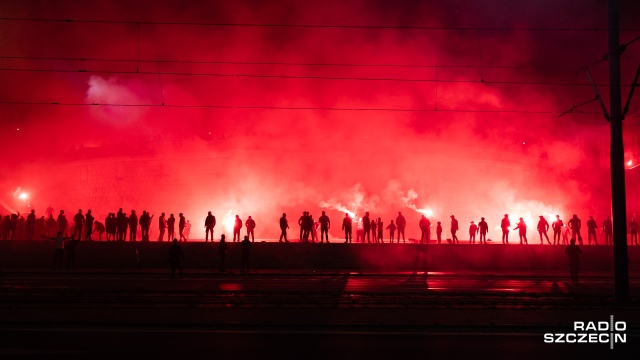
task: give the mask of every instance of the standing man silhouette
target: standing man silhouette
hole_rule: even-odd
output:
[[[397,227],[396,226],[393,221],[392,219],[387,227],[390,233],[390,243],[393,243],[394,237],[394,233]],[[398,242],[399,244],[399,240],[398,238]]]
[[[29,240],[34,240],[35,231],[36,223],[36,218],[35,211],[33,208],[28,215],[26,219],[26,239]]]
[[[256,226],[256,224],[254,220],[253,220],[251,216],[248,216],[248,218],[245,223],[245,225],[247,233],[247,237],[251,236],[251,241],[253,242],[255,241],[254,234],[254,230]]]
[[[402,235],[403,244],[404,243],[406,243],[405,238],[405,234],[406,220],[403,215],[399,211],[396,220],[396,224],[398,231],[398,235],[397,239],[399,244],[400,239],[400,235]]]
[[[593,217],[594,216],[590,216],[589,220],[587,221],[588,237],[588,244],[591,245],[591,239],[593,235],[594,243],[596,245],[598,245],[597,238],[596,229],[598,228],[596,222]]]
[[[223,234],[222,233],[221,237],[218,250],[220,259],[219,266],[219,272],[224,272],[224,265],[228,246],[225,240],[225,235]],[[212,241],[213,243],[213,239],[212,237]]]
[[[211,240],[213,243],[214,239],[214,228],[216,224],[216,220],[215,216],[213,216],[211,211],[209,211],[208,214],[205,219],[205,225],[204,223],[205,231],[205,242],[209,241],[208,240],[209,235],[211,236]]]
[[[509,244],[508,239],[510,226],[510,222],[508,216],[508,214],[505,214],[505,215],[501,222],[502,236],[502,243],[505,244]]]
[[[282,241],[284,237],[284,241],[288,243],[289,242],[287,238],[287,229],[289,228],[288,221],[286,217],[286,213],[283,213],[281,218],[280,219],[279,223],[281,231],[281,236],[280,234],[279,242],[283,242]]]
[[[514,229],[514,230],[519,229],[519,231],[520,245],[524,244],[523,243],[528,245],[526,234],[526,231],[527,227],[525,222],[522,217],[518,219],[520,220],[519,221]]]
[[[362,220],[363,226],[363,232],[364,230],[362,242],[364,243],[364,242],[366,238],[367,242],[371,243],[370,233],[371,231],[371,223],[370,219],[369,212],[366,212],[365,215]]]
[[[580,233],[581,225],[581,221],[575,213],[572,218],[568,222],[568,226],[571,231],[571,237],[575,240],[576,238],[580,245],[582,245],[582,237]]]
[[[475,244],[475,240],[476,234],[478,231],[478,226],[473,222],[475,221],[471,221],[469,229],[470,242],[471,244]]]
[[[138,218],[135,210],[132,210],[130,215],[128,219],[129,223],[130,241],[135,242],[137,237]],[[87,213],[87,217],[89,216]]]
[[[379,244],[380,243],[384,243],[383,238],[384,227],[383,226],[383,222],[379,216],[377,224],[378,234],[377,236]]]
[[[89,241],[92,241],[91,236],[93,233],[94,220],[95,220],[94,216],[92,214],[92,210],[88,209],[85,219],[85,239]]]
[[[638,231],[639,225],[637,220],[635,214],[634,214],[629,224],[630,234],[630,244],[633,245],[638,245]]]
[[[351,243],[352,239],[352,224],[353,220],[352,219],[349,215],[349,213],[345,213],[345,218],[343,219],[342,228],[345,234],[345,243]]]
[[[163,241],[165,232],[167,227],[167,222],[165,217],[165,213],[163,212],[159,218],[158,223],[159,221],[159,234],[158,241],[161,242]],[[170,241],[169,238],[166,240]]]
[[[458,220],[457,219],[456,220],[454,215],[451,215],[451,225],[450,229],[452,237],[452,243],[457,244],[455,243],[459,244],[459,241],[457,237],[456,233],[459,228]]]
[[[241,246],[242,258],[242,262],[241,264],[242,270],[241,270],[243,274],[249,272],[249,261],[250,249],[252,245],[250,241],[248,236],[244,236],[244,238],[240,245]]]
[[[183,213],[179,213],[179,233],[180,241],[187,241],[187,237],[184,235],[184,231],[186,226],[186,219]]]
[[[570,241],[570,245],[565,249],[565,253],[569,259],[570,275],[571,279],[573,283],[578,283],[578,276],[580,265],[580,255],[582,252],[579,247],[575,245],[576,240],[572,238]]]
[[[603,222],[602,229],[604,233],[605,237],[605,245],[612,245],[612,233],[613,231],[612,226],[612,222],[610,216],[605,217],[607,218]]]
[[[551,244],[547,234],[549,227],[549,225],[544,216],[540,215],[539,217],[540,219],[537,225],[537,229],[539,233],[541,245],[543,244],[543,236],[544,236],[549,244]]]
[[[559,215],[556,215],[557,220],[552,223],[552,227],[554,232],[554,245],[560,245],[561,241],[562,228],[564,225],[563,221],[561,220]]]
[[[233,242],[240,242],[240,230],[242,227],[242,221],[239,216],[240,215],[236,215],[235,218],[233,232]]]
[[[486,222],[484,217],[481,217],[481,221],[478,223],[479,239],[479,243],[482,244],[484,239],[484,244],[487,244],[486,240],[486,236],[488,231],[488,225]]]
[[[326,215],[325,211],[322,211],[322,214],[319,219],[320,226],[321,232],[321,242],[320,240],[321,244],[326,236],[326,240],[328,244],[329,243],[328,238],[328,231],[330,228],[330,220],[328,216]]]
[[[75,225],[74,229],[73,238],[77,238],[77,240],[81,240],[82,236],[82,227],[83,229],[85,219],[81,209],[80,208],[73,219]]]
[[[182,261],[184,261],[184,255],[182,250],[175,237],[173,240],[173,245],[170,246],[169,251],[169,261],[171,269],[171,277],[174,278],[176,269],[180,270],[179,271],[179,277],[182,278]]]

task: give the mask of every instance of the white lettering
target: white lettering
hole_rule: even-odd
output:
[[[608,343],[609,341],[609,334],[607,333],[600,333],[598,336],[598,342],[603,343]]]
[[[617,342],[626,343],[626,333],[620,334],[616,333],[614,337],[614,342],[619,343]]]
[[[598,330],[601,331],[608,331],[609,329],[609,322],[603,321],[599,321],[598,324]]]
[[[587,342],[586,337],[587,337],[587,333],[581,333],[576,335],[578,335],[578,343],[585,343]]]
[[[556,333],[555,336],[556,336],[555,343],[565,343],[564,338],[565,334],[560,333]]]
[[[576,334],[574,333],[569,333],[565,336],[567,344],[568,343],[575,343],[576,341]]]
[[[577,322],[574,322],[574,331],[576,331],[580,330],[584,331],[584,322],[579,321],[575,321]]]
[[[620,322],[615,322],[614,327],[616,332],[617,331],[625,331],[626,329],[626,322],[622,321],[618,321]]]
[[[545,333],[544,336],[544,342],[547,343],[553,343],[554,341],[554,337],[552,333]]]
[[[589,336],[589,341],[587,342],[592,343],[596,343],[598,342],[598,338],[597,335],[599,334],[594,333],[590,333]]]
[[[589,330],[595,331],[597,330],[596,326],[594,322],[588,322],[586,328],[587,331],[591,331]]]

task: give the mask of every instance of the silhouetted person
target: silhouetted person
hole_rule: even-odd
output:
[[[240,245],[241,246],[242,260],[242,266],[241,264],[242,269],[242,273],[248,273],[249,271],[249,258],[251,245],[252,245],[250,241],[248,236],[244,236],[244,238]]]
[[[76,261],[76,248],[80,241],[79,239],[72,239],[68,241],[68,242],[65,249],[67,253],[67,270],[71,270],[75,269]]]
[[[186,225],[186,219],[183,214],[184,213],[179,213],[179,235],[180,241],[187,241],[187,239],[185,235],[184,236],[184,232]]]
[[[508,216],[508,214],[505,214],[505,215],[501,222],[502,236],[502,243],[505,244],[509,244],[508,239],[510,227],[511,225]]]
[[[363,239],[364,233],[364,231],[362,222],[362,218],[360,218],[356,223],[356,243],[360,241],[362,241],[364,244],[364,237]]]
[[[46,235],[52,237],[56,235],[58,231],[59,227],[58,222],[54,219],[53,215],[50,215],[46,221]]]
[[[204,225],[205,229],[205,242],[209,241],[208,240],[209,235],[211,235],[211,239],[213,243],[214,235],[214,228],[216,224],[216,220],[215,216],[213,216],[211,211],[209,211],[207,216],[206,216]]]
[[[192,224],[191,226],[190,220],[186,220],[186,222],[185,226],[183,230],[183,234],[185,239],[185,241],[189,239],[190,232],[191,228]]]
[[[301,243],[303,240],[304,224],[307,214],[306,210],[300,218],[299,217],[298,223],[300,227],[300,231],[299,240]]]
[[[53,209],[51,204],[50,204],[45,211],[46,216],[47,218],[52,217],[54,213],[54,209]]]
[[[57,270],[55,269],[62,270],[62,264],[64,255],[65,241],[72,239],[72,237],[64,237],[62,232],[58,232],[57,236],[53,237],[43,236],[43,238],[55,241],[55,249],[53,263],[52,270]]]
[[[362,218],[363,232],[363,240],[362,238],[363,244],[366,238],[367,242],[371,243],[371,238],[370,234],[371,230],[371,223],[370,219],[369,212],[365,212],[365,216]]]
[[[575,239],[572,238],[570,241],[570,245],[565,249],[565,253],[569,260],[570,276],[573,283],[578,283],[578,276],[580,265],[580,255],[582,252],[579,247],[575,245]]]
[[[129,226],[128,224],[129,230],[129,237],[130,241],[135,242],[137,238],[138,217],[135,210],[132,210],[128,218]]]
[[[169,218],[167,220],[167,232],[169,239],[171,238],[175,238],[175,225],[176,219],[174,216],[174,214],[170,214]]]
[[[475,221],[471,221],[469,229],[470,242],[471,244],[475,244],[476,233],[478,232],[478,226],[473,222]]]
[[[351,243],[352,239],[352,223],[353,221],[351,217],[350,217],[348,213],[345,213],[345,218],[343,219],[342,228],[345,234],[345,243]]]
[[[519,221],[514,229],[514,230],[519,229],[519,232],[520,244],[528,244],[526,235],[526,231],[527,227],[525,222],[523,218],[519,218]]]
[[[598,228],[596,222],[593,218],[593,216],[590,216],[589,220],[587,221],[588,237],[588,244],[591,245],[591,239],[593,235],[594,243],[596,245],[598,245],[597,238],[596,229]]]
[[[554,245],[560,245],[561,236],[562,230],[562,228],[564,225],[563,221],[561,220],[559,215],[556,215],[557,220],[552,223],[552,227],[554,232]]]
[[[159,234],[158,241],[162,242],[164,238],[164,236],[167,226],[167,222],[165,217],[165,213],[161,213],[161,215],[158,220],[159,224],[158,223],[159,229]],[[168,240],[170,239],[169,237]]]
[[[384,227],[383,222],[379,216],[377,225],[378,231],[378,242],[380,243],[384,243],[383,238]]]
[[[314,242],[317,241],[318,237],[318,229],[320,225],[321,224],[317,221],[314,221],[313,217],[311,215],[312,225],[312,239]]]
[[[120,208],[116,216],[117,230],[117,239],[120,241],[125,241],[126,239],[128,223],[128,219],[122,208]]]
[[[602,229],[604,233],[605,237],[605,245],[612,245],[612,232],[613,234],[612,222],[610,216],[606,216],[606,220],[603,221]]]
[[[639,225],[634,213],[634,215],[629,223],[630,237],[630,244],[633,245],[638,245],[638,231]]]
[[[569,227],[567,226],[564,231],[562,237],[563,245],[567,245],[569,244],[569,240],[571,235],[571,231]]]
[[[139,223],[141,230],[141,241],[149,241],[149,236],[150,216],[144,209],[139,219]]]
[[[107,241],[116,241],[117,239],[117,220],[114,213],[109,213],[109,216],[106,218],[105,223],[107,236],[106,237]]]
[[[65,214],[64,215],[64,210],[60,210],[57,220],[58,224],[58,231],[62,233],[63,235],[67,233],[68,231],[68,221]]]
[[[93,232],[95,218],[92,214],[92,210],[88,208],[85,218],[85,240],[91,241],[92,240],[91,236]]]
[[[26,239],[29,240],[34,240],[36,222],[36,218],[35,211],[33,208],[27,216],[25,224],[26,228]]]
[[[106,229],[105,225],[99,221],[95,221],[94,224],[94,230],[92,234],[98,232],[99,241],[102,241],[102,234],[105,233]]]
[[[182,250],[178,242],[177,238],[173,238],[173,243],[169,249],[169,261],[171,269],[171,275],[174,279],[176,269],[178,269],[180,278],[182,278],[182,261],[184,261],[184,255]]]
[[[224,267],[228,246],[225,239],[226,238],[224,234],[222,234],[221,237],[218,248],[219,256],[219,272],[223,272],[225,271]],[[212,237],[212,241],[213,243],[213,239]]]
[[[451,215],[451,224],[450,229],[452,237],[452,243],[457,244],[455,243],[459,244],[459,241],[456,234],[457,230],[459,230],[459,227],[458,220],[454,218],[456,217],[453,215]]]
[[[430,223],[428,219],[423,214],[419,222],[419,227],[421,231],[421,236],[420,243],[423,244],[426,242],[428,245],[429,241]]]
[[[307,211],[306,214],[303,219],[303,238],[304,242],[308,242],[309,241],[309,237],[312,236],[313,219],[312,218],[311,214]]]
[[[481,217],[481,221],[478,223],[479,241],[480,244],[483,244],[483,240],[484,240],[484,244],[487,244],[486,240],[486,236],[488,232],[488,225],[484,217]]]
[[[289,228],[288,221],[286,217],[286,213],[283,213],[282,216],[279,221],[279,225],[281,230],[281,234],[278,242],[282,242],[283,240],[288,243],[289,242],[287,238],[287,229]]]
[[[76,239],[80,240],[82,236],[82,227],[83,229],[85,219],[81,209],[80,208],[73,219],[75,225],[74,228],[73,238],[78,238]]]
[[[239,242],[240,240],[240,231],[242,227],[242,221],[239,216],[240,215],[236,215],[235,218],[233,232],[233,242]]]
[[[255,241],[254,232],[256,225],[255,221],[253,220],[251,216],[248,216],[248,218],[245,223],[245,225],[247,233],[247,237],[250,237],[252,242],[254,242]]]
[[[537,225],[537,229],[539,233],[540,239],[541,244],[543,244],[543,236],[544,236],[549,244],[551,244],[551,243],[548,237],[547,233],[549,229],[549,224],[544,217],[544,216],[540,215],[539,217],[540,219]]]
[[[377,222],[374,218],[370,223],[371,229],[371,234],[373,238],[373,243],[379,243],[377,233]]]
[[[570,230],[571,228],[571,236],[573,239],[577,239],[580,245],[582,245],[582,237],[580,232],[581,228],[581,221],[577,216],[575,213],[572,218],[568,222],[568,226]]]
[[[385,228],[388,230],[389,230],[390,236],[390,243],[393,243],[394,239],[394,234],[397,227],[394,223],[393,220],[390,220],[390,224]],[[399,240],[398,238],[398,242],[399,244]]]
[[[322,211],[322,214],[319,219],[320,226],[321,232],[320,236],[321,240],[321,244],[326,236],[326,238],[327,243],[329,243],[328,238],[328,231],[330,228],[330,220],[328,216],[326,215],[325,211]]]
[[[396,218],[396,224],[398,231],[398,237],[397,239],[399,244],[400,239],[400,235],[402,235],[403,244],[404,243],[406,243],[405,238],[406,219],[404,217],[401,213],[402,212],[398,212],[398,216]]]
[[[441,241],[443,229],[441,225],[441,221],[440,223],[438,220],[436,228],[437,242],[439,244],[441,244]]]
[[[40,239],[42,235],[46,234],[46,221],[44,216],[41,216],[40,218],[36,220],[36,223],[34,231],[33,239]],[[1,227],[2,218],[0,215],[0,229]]]

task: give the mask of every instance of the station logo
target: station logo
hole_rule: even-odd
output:
[[[626,343],[627,336],[626,332],[626,322],[622,321],[614,321],[614,316],[611,315],[609,321],[586,322],[582,321],[575,321],[573,324],[573,332],[563,333],[544,333],[544,343],[568,343],[572,344],[591,343],[595,343],[610,344],[610,349],[614,349],[614,344],[619,343]]]

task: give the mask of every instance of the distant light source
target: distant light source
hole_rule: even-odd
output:
[[[521,143],[524,145],[527,143],[525,142]]]
[[[20,199],[26,201],[28,198],[28,194],[23,192],[24,193],[22,193],[17,197]]]
[[[627,166],[632,166],[633,165],[633,161],[631,160],[630,159],[627,163]]]

